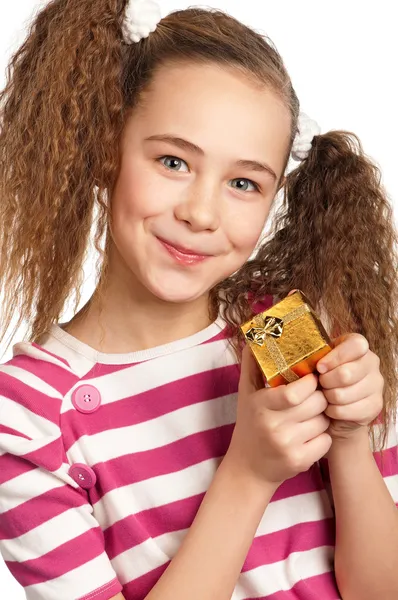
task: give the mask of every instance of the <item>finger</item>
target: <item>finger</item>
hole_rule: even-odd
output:
[[[257,390],[264,388],[264,379],[261,371],[248,345],[246,344],[242,353],[241,368],[239,384],[239,392],[242,392],[246,394],[252,393]]]
[[[328,408],[326,409],[325,414],[330,418],[338,420],[349,421],[355,422],[361,424],[367,424],[379,415],[383,407],[382,397],[374,394],[362,400],[346,405],[335,405],[329,404]]]
[[[304,422],[297,424],[295,429],[296,437],[296,441],[300,443],[304,443],[320,435],[325,432],[328,428],[330,424],[330,419],[323,414],[320,414],[315,417]]]
[[[347,405],[358,401],[364,399],[377,391],[382,392],[383,388],[384,380],[381,374],[377,375],[369,374],[358,382],[352,385],[344,387],[339,387],[331,389],[324,389],[323,392],[328,402],[328,403],[336,405]]]
[[[299,290],[298,289],[294,289],[292,290],[288,293],[288,297],[289,296],[295,292]]]
[[[378,358],[374,353],[368,352],[363,356],[356,360],[345,363],[334,368],[326,373],[319,376],[319,381],[323,389],[329,389],[350,386],[357,383],[366,377],[370,372],[374,373],[378,373]]]
[[[345,334],[334,340],[334,348],[324,357],[317,363],[316,367],[320,374],[331,370],[342,364],[358,359],[365,355],[369,348],[368,340],[360,334],[354,333]]]
[[[318,383],[318,379],[316,375],[311,373],[291,383],[278,386],[274,388],[271,387],[258,391],[260,401],[264,403],[266,407],[272,410],[284,410],[299,406],[303,402],[316,390]]]
[[[286,411],[286,420],[297,423],[304,422],[317,416],[325,411],[328,405],[328,402],[324,394],[321,390],[316,390],[310,396],[299,405],[291,408]]]
[[[324,432],[304,444],[304,449],[307,463],[309,468],[316,462],[321,458],[326,455],[330,448],[332,444],[332,438],[328,433]]]

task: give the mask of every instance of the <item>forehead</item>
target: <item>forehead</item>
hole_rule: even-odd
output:
[[[259,85],[237,70],[214,64],[189,64],[162,65],[156,73],[150,85],[142,96],[140,106],[135,109],[131,118],[131,127],[139,134],[141,129],[148,133],[148,127],[154,133],[171,133],[185,137],[198,145],[206,151],[224,153],[239,152],[238,157],[273,160],[275,169],[282,169],[289,143],[291,127],[291,117],[289,109],[279,96],[268,87]]]

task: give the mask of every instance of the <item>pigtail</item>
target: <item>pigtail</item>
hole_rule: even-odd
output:
[[[332,336],[336,337],[345,332],[359,332],[367,338],[371,350],[381,358],[380,369],[385,380],[383,421],[384,425],[383,445],[390,420],[396,419],[398,329],[397,308],[398,297],[397,260],[397,235],[392,207],[383,188],[379,169],[364,153],[359,139],[353,134],[335,131],[315,138],[311,152],[301,166],[286,178],[286,195],[289,208],[285,223],[291,239],[287,244],[289,248],[286,259],[292,268],[290,276],[309,293],[329,327]]]
[[[50,323],[57,320],[70,291],[76,292],[75,311],[80,301],[80,289],[83,279],[82,264],[89,238],[97,192],[101,212],[95,242],[96,249],[101,253],[99,243],[105,227],[107,207],[102,195],[113,186],[118,165],[118,134],[122,129],[123,101],[121,87],[121,41],[120,24],[124,2],[116,0],[53,0],[34,18],[25,42],[13,56],[7,70],[7,83],[0,96],[0,289],[4,295],[0,342],[15,315],[20,317],[10,338],[24,320],[33,321],[31,340],[46,332]]]
[[[276,215],[272,229],[260,248],[255,259],[246,265],[227,283],[222,284],[230,304],[240,307],[240,318],[250,318],[253,304],[249,306],[245,300],[245,289],[253,290],[254,303],[269,293],[282,300],[294,287],[300,289],[307,295],[332,337],[337,337],[343,333],[358,332],[367,338],[370,349],[380,357],[380,369],[385,380],[382,436],[384,445],[386,431],[391,420],[395,420],[398,385],[397,376],[398,320],[397,238],[392,207],[382,186],[380,171],[364,153],[360,141],[353,133],[335,131],[315,137],[308,157],[287,176],[284,186],[282,204]]]

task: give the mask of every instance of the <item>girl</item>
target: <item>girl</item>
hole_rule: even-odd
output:
[[[30,600],[170,600],[227,600],[396,599],[398,592],[397,440],[393,420],[397,387],[395,360],[398,337],[395,235],[391,212],[376,167],[365,157],[356,136],[342,131],[321,135],[299,112],[299,102],[279,54],[266,39],[220,11],[191,8],[160,18],[158,7],[148,0],[53,0],[37,16],[27,39],[11,61],[12,74],[2,94],[1,233],[0,277],[4,295],[3,338],[15,310],[32,325],[30,339],[13,345],[13,357],[0,368],[0,548],[6,564]],[[264,388],[257,367],[246,349],[241,357],[237,326],[297,287],[305,291],[335,338],[335,347],[315,373],[278,388]],[[87,304],[67,323],[57,322],[72,289],[78,290],[95,207],[99,209],[95,243],[102,257],[97,288]],[[279,189],[285,197],[269,239],[258,242]],[[289,158],[303,159],[300,165],[285,176]],[[99,245],[105,232],[105,251]]]

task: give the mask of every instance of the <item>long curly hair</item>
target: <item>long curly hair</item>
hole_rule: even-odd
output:
[[[159,68],[171,62],[213,63],[238,70],[258,85],[269,88],[282,99],[292,116],[291,145],[298,127],[299,102],[283,62],[271,40],[219,10],[194,8],[176,11],[163,18],[155,31],[135,45],[123,44],[122,26],[127,0],[52,0],[33,18],[25,41],[9,60],[6,85],[0,95],[0,289],[4,297],[0,326],[1,342],[15,315],[19,315],[11,339],[24,320],[29,326],[29,339],[36,342],[60,317],[68,300],[75,294],[75,313],[80,303],[84,274],[83,267],[94,222],[94,245],[99,254],[96,270],[99,282],[95,293],[101,297],[107,280],[111,214],[109,203],[120,169],[120,140],[126,120]],[[360,332],[380,359],[380,368],[385,380],[382,445],[388,425],[395,416],[397,389],[396,351],[398,338],[397,303],[397,240],[392,209],[382,185],[378,167],[366,156],[356,135],[343,131],[333,131],[316,137],[308,157],[289,173],[282,187],[283,199],[273,221],[273,227],[260,244],[256,256],[210,291],[210,313],[213,319],[222,307],[234,338],[238,339],[238,326],[252,316],[253,304],[269,293],[281,299],[294,287],[304,291],[335,337],[343,332]],[[105,251],[100,245],[105,233]]]

